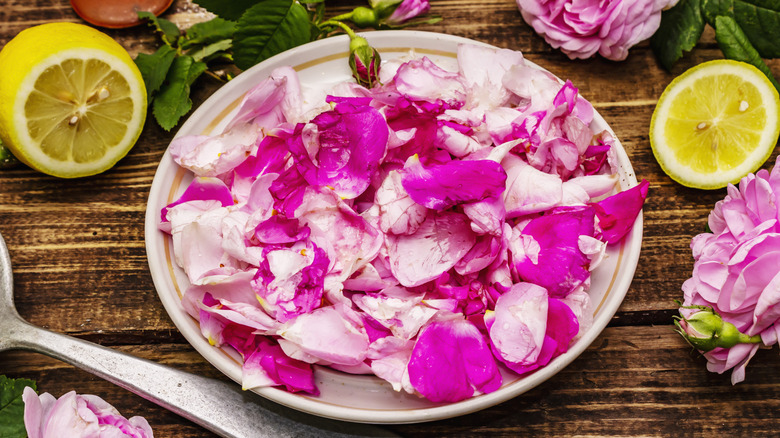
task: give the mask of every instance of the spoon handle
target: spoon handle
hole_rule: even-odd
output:
[[[287,437],[291,438],[324,437],[398,436],[388,431],[372,425],[346,423],[312,416],[275,404],[253,393],[242,391],[237,385],[192,374],[29,324],[18,315],[13,304],[13,282],[10,257],[3,239],[0,234],[0,351],[11,349],[22,349],[40,352],[80,368],[141,396],[223,437],[236,438],[266,438]]]
[[[8,347],[36,351],[64,361],[111,382],[143,397],[223,437],[250,438],[273,437],[288,437],[292,438],[315,437],[395,436],[390,432],[374,426],[340,422],[300,413],[268,401],[253,393],[241,390],[237,385],[210,378],[199,376],[91,343],[34,326],[17,317],[5,339],[11,342]]]

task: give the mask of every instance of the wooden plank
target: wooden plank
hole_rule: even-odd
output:
[[[704,359],[694,354],[684,341],[668,327],[615,327],[608,329],[574,362],[551,379],[525,394],[487,410],[450,420],[410,425],[398,425],[388,427],[406,437],[443,436],[472,436],[488,434],[492,436],[630,436],[685,436],[709,433],[721,436],[750,432],[755,435],[771,434],[780,428],[780,400],[777,390],[780,385],[780,357],[775,350],[761,350],[747,368],[747,381],[732,387],[728,376],[706,372]],[[41,390],[58,395],[71,390],[82,392],[89,390],[113,402],[126,415],[143,414],[155,428],[155,437],[206,437],[211,435],[144,400],[60,362],[35,353],[23,352],[0,353],[0,373],[37,380]],[[225,379],[186,344],[160,344],[156,345],[115,346],[119,350],[210,377]]]

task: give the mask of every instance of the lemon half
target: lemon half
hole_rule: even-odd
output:
[[[749,64],[730,60],[716,60],[701,64],[688,70],[670,83],[661,96],[653,114],[650,129],[650,141],[655,156],[663,170],[674,180],[685,186],[704,189],[717,189],[736,182],[750,172],[755,172],[771,155],[780,133],[780,98],[776,89],[761,71]]]
[[[69,178],[93,175],[109,169],[131,149],[140,135],[146,116],[146,91],[140,72],[124,48],[108,36],[88,26],[72,23],[51,23],[30,28],[21,32],[4,47],[0,55],[0,137],[17,158],[36,170],[59,177]]]

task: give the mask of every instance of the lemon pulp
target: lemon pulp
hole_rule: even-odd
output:
[[[125,78],[104,62],[96,59],[68,59],[61,63],[50,66],[38,77],[31,92],[24,105],[24,112],[30,137],[40,148],[43,153],[55,160],[82,163],[96,162],[106,155],[107,150],[120,144],[128,131],[127,126],[132,117],[134,103],[130,96],[130,88]]]
[[[726,60],[719,60],[702,64],[689,70],[672,82],[663,93],[655,110],[651,124],[650,138],[654,153],[663,170],[673,179],[686,186],[709,189],[720,188],[737,181],[748,173],[753,172],[770,156],[776,142],[780,128],[778,109],[780,102],[777,91],[760,71],[748,64]]]

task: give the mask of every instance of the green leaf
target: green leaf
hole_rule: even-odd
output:
[[[690,51],[697,43],[704,29],[704,22],[700,7],[700,0],[681,0],[678,4],[672,8],[663,12],[660,25],[650,41],[653,51],[665,69],[670,70],[675,62],[681,58],[684,52]]]
[[[227,39],[232,39],[236,26],[235,22],[222,19],[218,17],[208,21],[199,23],[190,27],[186,32],[186,38],[182,44],[182,48],[186,49],[197,46],[204,46],[218,42]]]
[[[166,77],[172,63],[176,55],[176,50],[168,45],[162,45],[155,53],[151,55],[139,53],[135,60],[135,62],[139,69],[144,80],[147,92],[147,102],[151,103],[153,95],[160,89]]]
[[[745,34],[737,23],[732,17],[724,16],[718,16],[716,19],[716,40],[723,53],[727,58],[748,63],[756,67],[766,75],[778,91],[780,91],[780,84],[776,81],[767,65],[764,63],[759,54],[747,38]]]
[[[726,16],[734,18],[748,39],[763,58],[773,58],[780,57],[780,0],[703,0],[702,11],[707,23],[716,28],[716,16]]]
[[[229,20],[238,21],[241,16],[251,7],[260,2],[260,0],[194,0],[195,3],[222,18]]]
[[[716,25],[715,20],[717,16],[733,16],[734,4],[733,0],[702,0],[701,7],[702,13],[707,23],[714,28]]]
[[[272,56],[310,41],[311,29],[308,15],[306,9],[300,4],[293,0],[263,0],[245,12],[239,21],[234,37],[233,49],[235,65],[244,70]]]
[[[192,102],[190,98],[190,86],[207,68],[205,63],[196,61],[190,56],[184,55],[175,58],[167,75],[165,82],[153,102],[153,113],[159,125],[167,131],[174,127],[182,116],[189,112],[192,106]]]
[[[23,389],[28,386],[36,390],[35,382],[27,379],[12,379],[8,378],[4,375],[0,375],[0,437],[7,438],[23,438],[27,436],[24,424],[24,403],[22,399]]]
[[[735,20],[760,55],[765,58],[773,58],[780,57],[780,0],[734,0],[734,7],[733,12]]]
[[[19,164],[18,160],[4,145],[0,139],[0,169],[8,169],[14,167]]]
[[[212,59],[214,55],[218,56],[223,54],[219,52],[227,52],[232,46],[232,39],[225,39],[199,48],[195,48],[187,52],[188,55],[192,56],[195,61],[208,60]]]
[[[161,35],[163,42],[168,45],[172,45],[176,44],[181,33],[177,26],[169,20],[163,19],[156,16],[153,13],[144,11],[140,11],[136,13],[140,19],[148,19],[150,25],[154,27]]]

